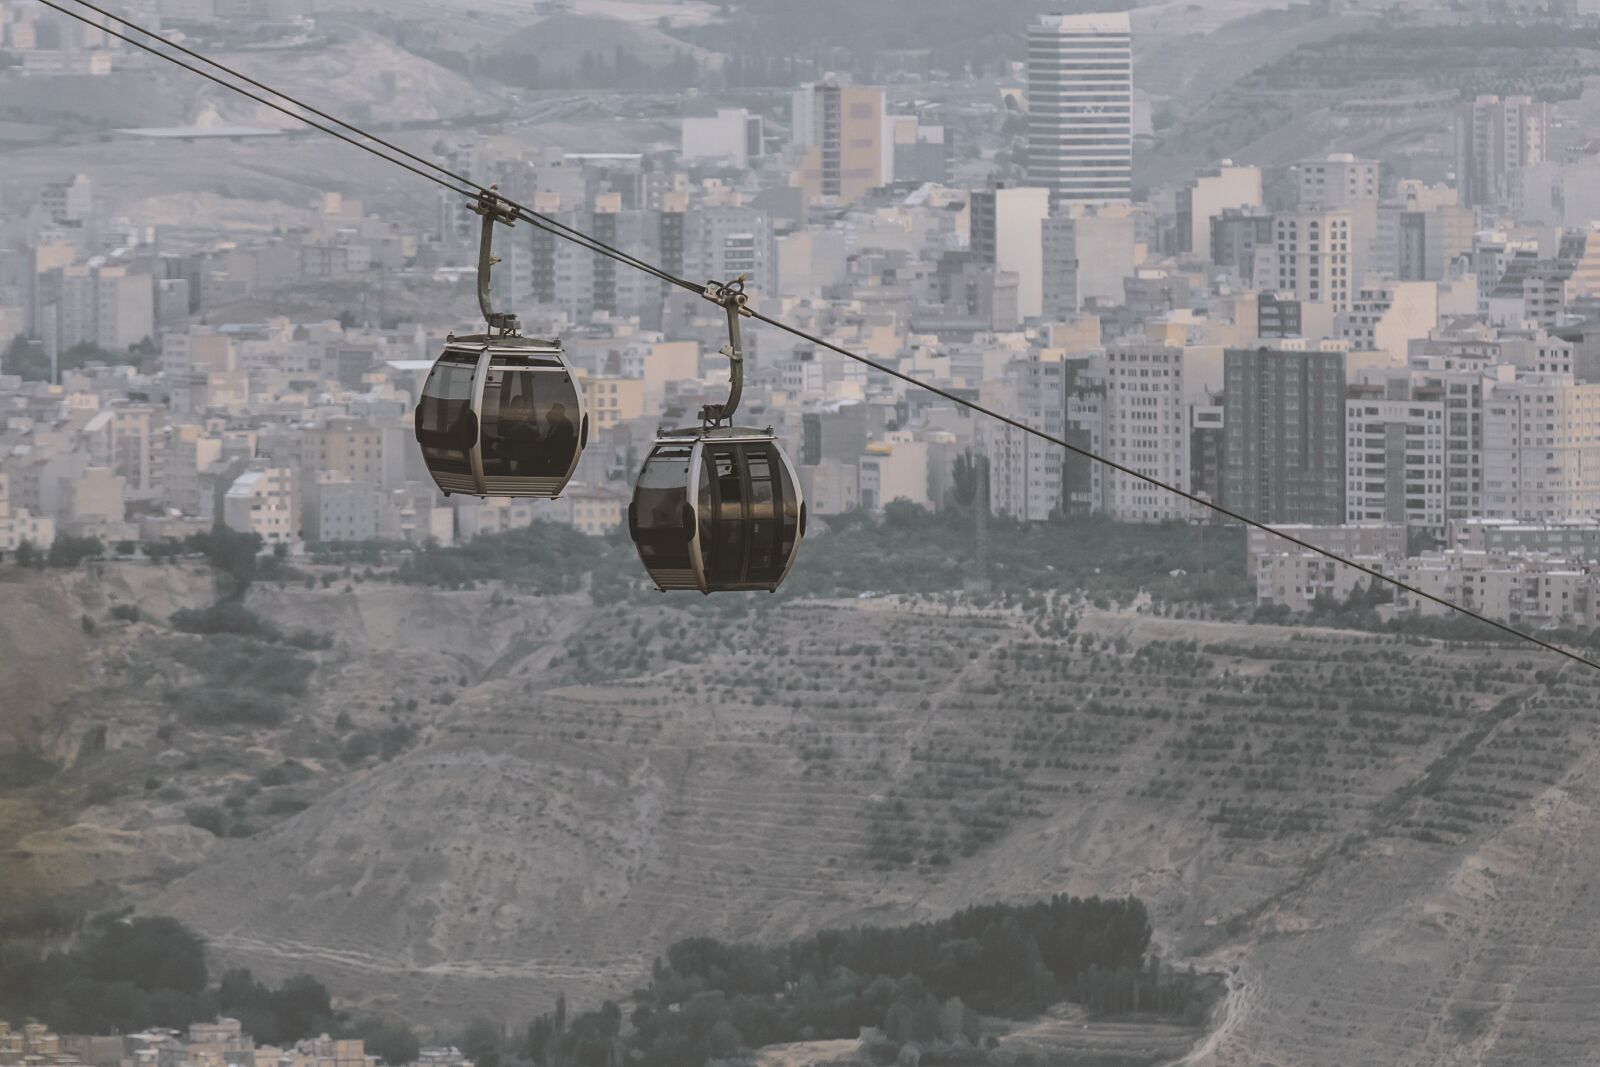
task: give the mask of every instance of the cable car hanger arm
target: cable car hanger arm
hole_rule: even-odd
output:
[[[700,293],[704,298],[723,307],[727,316],[729,341],[719,352],[730,359],[729,395],[725,403],[704,405],[699,412],[703,425],[709,427],[725,423],[729,425],[742,397],[743,355],[739,320],[741,316],[753,316],[753,312],[747,305],[748,297],[744,290],[745,275],[741,274],[730,283],[708,281]]]
[[[511,227],[517,217],[515,210],[505,205],[496,192],[498,187],[491,185],[488,190],[479,195],[468,208],[482,217],[477,278],[478,300],[490,334],[515,334],[518,328],[518,318],[515,313],[507,312],[496,313],[492,308],[492,266],[501,260],[492,254],[493,233],[496,222]]]

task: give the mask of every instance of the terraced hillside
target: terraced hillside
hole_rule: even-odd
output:
[[[1238,19],[1203,38],[1161,35],[1140,47],[1135,81],[1152,94],[1159,119],[1157,139],[1136,161],[1138,182],[1156,186],[1180,181],[1223,158],[1275,167],[1326,154],[1331,148],[1385,161],[1408,174],[1441,181],[1453,167],[1452,115],[1458,102],[1481,93],[1524,94],[1555,102],[1559,117],[1592,111],[1594,74],[1600,70],[1599,40],[1592,30],[1557,26],[1482,23],[1478,14],[1427,12],[1404,5],[1351,7],[1335,16],[1320,5],[1299,5]]]
[[[286,634],[306,630],[323,643],[189,637],[151,620],[208,592],[203,574],[154,584],[138,567],[109,565],[104,576],[27,576],[9,589],[41,616],[104,618],[110,586],[153,607],[144,621],[70,635],[82,680],[36,696],[53,726],[33,728],[65,770],[42,785],[0,793],[9,811],[76,812],[68,823],[9,838],[14,869],[90,887],[100,854],[80,841],[168,842],[165,861],[127,880],[141,907],[195,924],[224,959],[272,976],[310,969],[357,998],[423,1018],[532,1015],[562,991],[581,1002],[629,991],[668,942],[693,934],[775,940],[830,924],[927,918],[976,901],[1130,891],[1149,901],[1165,959],[1231,968],[1230,995],[1206,1050],[1212,1062],[1528,1062],[1575,1062],[1594,1035],[1578,976],[1597,961],[1586,882],[1594,865],[1594,682],[1533,652],[1350,632],[1181,621],[1045,595],[1021,607],[974,609],[956,597],[821,600],[664,598],[596,607],[585,592],[539,597],[491,587],[449,592],[350,579],[254,587],[247,605]],[[218,721],[183,710],[235,662],[243,685],[264,686],[261,664],[309,672],[306,692],[273,721]]]

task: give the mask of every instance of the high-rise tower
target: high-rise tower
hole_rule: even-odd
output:
[[[1481,96],[1459,107],[1456,126],[1458,184],[1462,203],[1469,206],[1516,207],[1521,170],[1549,159],[1551,105],[1525,97]]]
[[[1055,200],[1092,201],[1128,200],[1132,191],[1132,89],[1131,24],[1127,13],[1042,16],[1028,31],[1028,184],[1048,188]]]
[[[830,75],[821,81],[803,85],[792,93],[792,144],[804,150],[795,181],[809,198],[828,197],[851,203],[891,179],[893,147],[885,138],[885,91],[880,87],[858,86]]]

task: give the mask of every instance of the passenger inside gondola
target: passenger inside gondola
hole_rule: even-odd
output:
[[[564,405],[558,401],[550,405],[545,422],[544,449],[538,454],[544,468],[540,473],[547,475],[562,475],[567,470],[577,439],[576,431]]]
[[[714,470],[718,500],[714,538],[702,545],[707,569],[714,581],[738,582],[741,578],[744,535],[742,498],[743,490],[736,452],[731,449],[712,451],[709,458]]]
[[[525,393],[525,376],[509,372],[494,370],[489,372],[483,396],[483,437],[482,458],[484,474],[488,477],[514,476],[526,470],[527,460],[537,443],[537,433],[532,421],[532,403]]]
[[[467,404],[462,402],[455,405],[457,410],[454,418],[446,430],[445,439],[447,447],[464,453],[470,451],[476,442],[477,434],[477,419]]]
[[[514,476],[532,474],[532,458],[538,455],[540,435],[534,420],[532,402],[527,395],[520,393],[511,397],[508,405],[501,408],[499,424],[501,449],[506,468],[504,473]]]

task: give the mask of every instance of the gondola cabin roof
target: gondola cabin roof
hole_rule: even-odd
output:
[[[710,441],[772,441],[775,436],[771,428],[762,429],[746,427],[684,427],[658,429],[656,437],[658,443],[673,443],[692,444],[699,440]]]
[[[446,349],[454,349],[481,350],[486,344],[493,350],[507,349],[520,351],[558,353],[562,351],[561,339],[546,339],[513,335],[474,334],[457,336],[452,334],[446,338]]]

